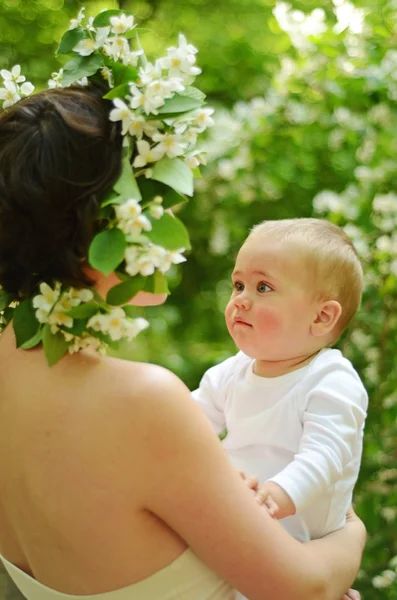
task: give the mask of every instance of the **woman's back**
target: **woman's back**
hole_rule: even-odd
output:
[[[48,368],[41,348],[28,352],[16,350],[13,332],[9,327],[0,338],[0,505],[1,555],[48,586],[73,594],[93,594],[129,585],[150,575],[171,562],[185,550],[186,544],[161,521],[143,508],[144,479],[151,476],[139,461],[140,447],[148,433],[141,430],[142,403],[153,385],[148,384],[149,380],[164,378],[164,371],[151,365],[135,364],[89,354],[68,355],[57,367]]]

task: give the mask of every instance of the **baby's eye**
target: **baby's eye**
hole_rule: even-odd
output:
[[[259,283],[257,287],[257,291],[261,293],[272,291],[272,288],[266,284],[262,282],[260,283]]]
[[[234,286],[235,291],[240,292],[242,292],[244,290],[244,286],[240,281],[239,283],[238,281],[233,283],[233,288]]]

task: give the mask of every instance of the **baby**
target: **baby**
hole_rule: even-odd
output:
[[[343,526],[360,466],[363,432],[368,400],[364,387],[350,362],[337,350],[331,348],[352,319],[360,304],[363,278],[362,268],[353,245],[342,229],[324,220],[307,218],[264,222],[253,229],[238,254],[232,277],[233,291],[225,312],[228,331],[241,352],[206,372],[193,396],[205,412],[217,433],[228,430],[222,445],[235,467],[258,477],[262,496],[271,495],[279,509],[276,516],[293,536],[301,542],[320,537]]]

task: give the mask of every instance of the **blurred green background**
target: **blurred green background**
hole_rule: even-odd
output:
[[[370,403],[362,468],[355,496],[356,509],[367,525],[369,538],[363,564],[356,586],[367,600],[397,600],[397,308],[397,0],[315,1],[276,3],[265,0],[138,0],[134,1],[0,0],[0,68],[8,68],[17,62],[37,88],[45,87],[51,72],[63,65],[54,58],[57,41],[84,4],[90,16],[105,8],[122,8],[133,12],[146,31],[140,39],[149,57],[162,55],[166,46],[175,44],[180,31],[199,49],[198,62],[204,73],[195,82],[208,96],[208,103],[217,109],[216,125],[209,132],[206,144],[209,155],[194,199],[178,213],[190,230],[193,249],[186,264],[172,272],[170,283],[173,293],[164,307],[141,310],[151,322],[151,329],[140,336],[134,357],[165,365],[194,389],[206,369],[234,353],[234,345],[228,338],[222,314],[231,289],[230,276],[235,254],[251,226],[267,218],[323,216],[345,227],[357,246],[365,269],[365,292],[361,311],[339,345],[359,370],[370,394]]]

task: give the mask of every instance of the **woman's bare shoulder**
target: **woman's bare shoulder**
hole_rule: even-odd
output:
[[[113,409],[117,405],[121,408],[123,415],[131,411],[135,415],[149,412],[153,409],[157,413],[167,409],[169,401],[180,402],[184,403],[185,400],[190,400],[190,392],[183,382],[169,370],[155,364],[123,360],[115,358],[107,358],[100,362],[100,366],[93,370],[90,384],[93,388],[94,395],[101,399],[101,402],[110,403]]]

